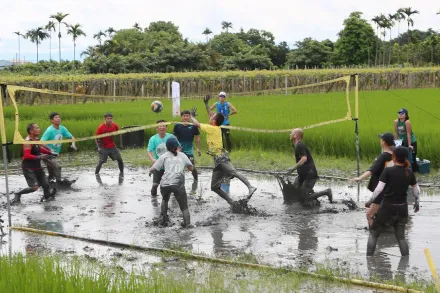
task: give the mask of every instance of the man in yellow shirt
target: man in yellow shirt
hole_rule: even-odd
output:
[[[206,133],[208,149],[207,153],[213,157],[214,161],[214,166],[211,183],[211,190],[227,201],[232,206],[233,206],[239,203],[231,199],[226,192],[225,192],[220,188],[223,178],[237,178],[241,181],[248,187],[249,191],[247,198],[248,201],[257,189],[258,188],[252,186],[246,177],[237,171],[230,161],[228,153],[223,149],[222,134],[220,126],[224,121],[224,116],[220,113],[213,113],[208,103],[211,96],[207,94],[204,98],[205,107],[210,118],[209,124],[202,124],[197,121],[195,117],[197,115],[195,107],[191,111],[191,118],[194,125]]]

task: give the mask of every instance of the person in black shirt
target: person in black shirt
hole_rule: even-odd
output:
[[[392,156],[393,150],[395,146],[394,139],[394,135],[391,133],[385,133],[378,136],[381,140],[382,154],[378,157],[376,159],[370,168],[360,176],[351,179],[351,181],[359,182],[366,178],[370,177],[369,183],[367,188],[373,193],[378,184],[380,176],[386,167],[390,167],[394,165],[392,160]],[[383,198],[383,192],[376,197],[376,199],[372,203],[366,204],[367,210],[366,214],[369,228],[372,225],[374,216],[376,215],[378,211]]]
[[[52,152],[38,144],[32,144],[31,142],[39,140],[38,136],[40,133],[40,127],[35,123],[30,123],[27,127],[28,135],[25,140],[30,142],[29,144],[23,144],[23,151],[22,170],[29,187],[26,188],[14,194],[15,196],[10,205],[16,205],[20,203],[21,199],[21,195],[34,192],[38,190],[40,186],[43,187],[44,195],[41,201],[53,199],[56,191],[55,189],[50,190],[50,187],[44,171],[41,165],[41,160],[47,159],[51,156],[57,156],[58,153]]]
[[[373,202],[377,196],[384,192],[384,197],[379,210],[370,229],[370,233],[367,246],[367,256],[372,256],[375,250],[378,237],[387,226],[393,226],[402,256],[409,256],[409,250],[407,242],[405,238],[405,229],[408,218],[407,190],[410,185],[412,186],[415,200],[414,205],[414,211],[419,212],[419,195],[420,191],[413,171],[409,169],[410,165],[408,158],[408,149],[405,147],[397,147],[393,153],[393,159],[395,166],[389,168],[385,168],[380,177],[379,182],[369,202]]]
[[[200,147],[200,133],[198,127],[193,125],[175,124],[173,132],[180,144],[182,148],[182,152],[187,156],[193,165],[192,174],[194,179],[191,192],[192,194],[196,193],[198,185],[198,173],[195,167],[194,154],[193,145],[194,137],[196,140],[196,149],[199,156],[201,156]],[[185,110],[181,112],[181,121],[184,122],[191,123],[191,115],[189,110]]]
[[[295,170],[297,170],[298,175],[295,180],[294,186],[301,189],[300,200],[301,204],[306,204],[315,200],[322,196],[327,196],[331,204],[332,202],[332,192],[330,188],[319,192],[314,192],[313,189],[316,183],[318,176],[317,170],[310,152],[307,147],[302,141],[303,135],[303,130],[299,128],[295,128],[292,132],[290,136],[290,140],[294,141],[295,147],[295,151],[294,151],[297,164],[293,167],[287,170],[286,175],[290,174]]]

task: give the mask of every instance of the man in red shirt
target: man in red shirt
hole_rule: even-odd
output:
[[[41,165],[41,160],[49,158],[51,156],[57,156],[57,153],[52,152],[38,144],[32,144],[32,141],[39,141],[40,127],[35,123],[30,123],[27,127],[27,131],[28,135],[25,140],[29,142],[28,144],[23,144],[23,151],[22,168],[24,176],[28,184],[28,187],[16,193],[14,198],[10,204],[15,206],[21,202],[21,195],[31,193],[37,191],[41,185],[44,191],[44,195],[41,199],[41,201],[54,199],[56,190],[54,189],[51,190],[44,171]]]
[[[112,136],[105,137],[96,139],[96,143],[99,155],[99,161],[97,167],[96,165],[95,174],[98,176],[101,168],[103,164],[107,162],[107,158],[110,157],[113,161],[117,161],[120,172],[119,177],[123,177],[124,173],[123,169],[124,167],[121,155],[114,142]],[[113,122],[113,117],[111,113],[106,113],[104,116],[105,122],[97,128],[96,135],[108,133],[118,131],[119,129],[118,125]]]

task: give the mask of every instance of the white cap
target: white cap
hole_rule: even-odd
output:
[[[226,97],[226,93],[223,91],[222,90],[219,94],[219,96],[223,96]]]

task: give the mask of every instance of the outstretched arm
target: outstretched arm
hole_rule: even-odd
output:
[[[207,113],[209,117],[211,117],[215,114],[212,111],[210,106],[209,105],[209,100],[211,99],[211,95],[210,94],[206,94],[208,95],[205,95],[204,100],[203,98],[205,106]]]

